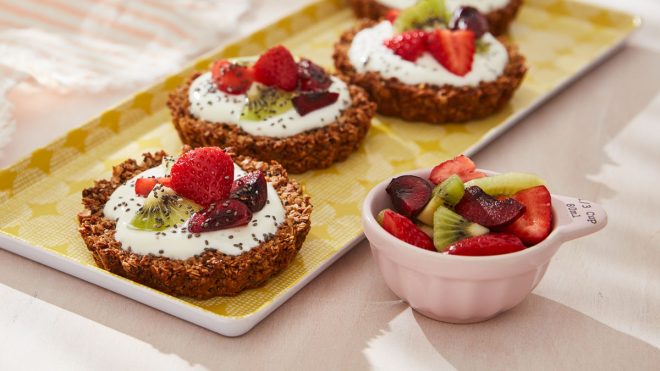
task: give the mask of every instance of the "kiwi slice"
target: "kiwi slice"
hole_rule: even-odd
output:
[[[247,102],[242,111],[241,116],[241,120],[254,121],[261,121],[281,114],[293,108],[292,98],[293,94],[278,89],[257,84],[253,84],[247,95]]]
[[[416,4],[401,11],[401,12],[397,17],[393,25],[397,34],[412,29],[418,29],[433,28],[439,25],[446,25],[448,18],[444,0],[419,0]]]
[[[517,173],[511,172],[471,180],[465,183],[465,188],[472,186],[477,186],[490,196],[511,196],[522,190],[540,185],[544,185],[547,183],[542,179],[534,174],[524,173]]]
[[[146,199],[130,223],[131,226],[137,229],[148,231],[161,231],[176,225],[181,226],[193,214],[203,208],[193,202],[178,195],[170,188],[157,184]]]
[[[471,222],[449,209],[443,206],[439,206],[434,213],[433,228],[433,240],[435,248],[440,252],[446,250],[449,245],[465,238],[483,235],[489,233],[488,229],[476,223]]]
[[[453,207],[460,201],[464,194],[464,186],[461,178],[457,175],[452,175],[434,188],[433,190],[431,199],[417,217],[418,220],[428,225],[433,225],[434,213],[439,206]]]

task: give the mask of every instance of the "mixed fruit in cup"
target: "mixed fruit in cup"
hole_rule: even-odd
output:
[[[505,254],[523,250],[544,240],[552,230],[551,197],[544,180],[535,175],[526,173],[506,173],[489,176],[477,170],[474,162],[465,156],[461,155],[453,159],[441,163],[433,168],[428,179],[412,175],[405,175],[392,179],[386,190],[390,197],[393,209],[382,210],[376,219],[386,231],[403,241],[420,248],[452,255],[479,256]]]

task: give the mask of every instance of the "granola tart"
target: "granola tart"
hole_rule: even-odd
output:
[[[266,161],[276,160],[291,173],[301,173],[311,169],[328,168],[331,164],[344,160],[357,149],[368,131],[376,107],[362,88],[347,84],[338,77],[326,74],[322,68],[303,58],[296,62],[288,58],[282,47],[275,47],[262,55],[257,61],[238,62],[216,61],[211,72],[195,73],[181,86],[170,93],[167,104],[171,112],[172,121],[183,143],[195,147],[208,146],[233,147],[236,152]],[[257,67],[265,64],[267,68],[278,69],[260,61],[273,54],[284,55],[271,58],[285,58],[296,69],[292,72],[280,71],[260,77]],[[243,67],[245,76],[240,84],[229,85],[223,82],[224,77]],[[222,72],[218,64],[231,63],[233,70],[228,67]],[[294,75],[289,79],[285,78],[290,73]],[[278,61],[277,66],[284,64]]]
[[[369,93],[370,99],[376,103],[379,113],[412,121],[422,121],[431,123],[462,122],[483,118],[493,114],[505,106],[521,83],[526,71],[525,59],[514,45],[501,38],[496,38],[486,33],[476,43],[488,41],[489,48],[486,52],[499,60],[501,73],[485,63],[481,71],[488,79],[469,73],[463,77],[449,73],[427,53],[421,56],[425,65],[433,65],[422,73],[411,69],[412,73],[408,74],[397,71],[398,66],[393,67],[394,71],[366,67],[359,71],[355,63],[379,63],[377,58],[369,55],[351,59],[351,48],[358,34],[366,30],[377,35],[363,35],[362,39],[372,43],[381,43],[373,47],[385,49],[378,38],[391,37],[392,27],[389,21],[381,21],[363,20],[354,28],[343,33],[339,41],[335,44],[333,57],[338,73],[353,84],[361,86]],[[387,57],[408,66],[417,67],[390,52]],[[453,34],[456,31],[442,30],[423,31]],[[443,76],[447,76],[453,83],[442,83]],[[444,74],[435,83],[428,79]],[[355,47],[358,51],[369,50],[363,46]],[[387,72],[400,77],[383,76]],[[413,81],[400,81],[411,76]],[[473,65],[477,67],[477,54]]]
[[[499,36],[507,32],[511,23],[515,18],[523,2],[522,0],[509,0],[504,6],[496,7],[484,12],[486,18],[490,27],[490,32],[494,35]],[[378,20],[386,16],[390,10],[395,8],[385,5],[377,0],[348,0],[356,16],[360,18],[368,18],[374,20]],[[408,3],[411,1],[405,1],[402,3]]]
[[[289,179],[285,168],[274,162],[264,162],[226,150],[238,168],[248,173],[261,172],[281,202],[284,217],[269,235],[264,235],[254,247],[239,252],[234,247],[209,244],[205,233],[198,231],[193,235],[191,221],[185,224],[189,228],[187,239],[201,244],[198,252],[186,258],[170,257],[159,244],[164,244],[163,237],[166,231],[172,233],[170,229],[155,233],[157,237],[162,234],[156,246],[128,246],[117,239],[118,221],[108,217],[104,208],[118,188],[128,185],[133,186],[139,175],[162,167],[167,158],[165,152],[145,153],[141,164],[130,158],[113,168],[111,179],[96,181],[93,186],[82,191],[82,201],[85,208],[78,216],[80,234],[98,266],[111,272],[172,295],[206,299],[221,295],[232,296],[244,290],[261,286],[270,278],[287,267],[300,249],[310,228],[310,215],[313,209],[308,196],[304,194],[302,188],[296,181]],[[209,233],[223,233],[232,237],[232,228]],[[175,226],[185,236],[185,226]],[[239,227],[249,232],[250,226]],[[139,253],[139,247],[148,248]],[[267,203],[276,203],[269,198]],[[154,253],[145,253],[149,248]],[[182,252],[171,252],[175,256]],[[155,178],[144,176],[147,180]]]

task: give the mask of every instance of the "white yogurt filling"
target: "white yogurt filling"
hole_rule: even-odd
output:
[[[440,86],[444,85],[461,86],[475,86],[482,82],[493,81],[501,75],[508,61],[508,54],[506,49],[492,34],[486,33],[480,38],[480,42],[487,46],[486,51],[475,53],[472,65],[472,70],[464,76],[455,75],[446,69],[430,54],[426,52],[415,62],[404,60],[384,45],[384,41],[394,36],[395,32],[391,23],[387,21],[383,21],[375,26],[361,31],[355,35],[349,51],[349,59],[354,68],[361,73],[372,71],[377,72],[384,78],[396,78],[404,84],[414,85],[424,83]]]
[[[483,13],[485,13],[505,7],[509,2],[511,0],[445,0],[445,6],[448,12],[452,12],[460,6],[471,6]],[[407,8],[413,6],[417,0],[377,0],[377,2],[390,8],[401,9]]]
[[[225,254],[235,256],[248,251],[271,237],[275,234],[279,226],[285,219],[285,211],[278,195],[273,186],[269,182],[267,186],[268,192],[267,203],[263,209],[253,214],[251,222],[244,226],[215,231],[201,233],[197,235],[181,231],[182,227],[187,229],[187,221],[182,225],[165,229],[157,235],[155,231],[143,231],[129,225],[145,199],[135,194],[135,181],[139,178],[164,176],[165,170],[162,165],[139,174],[116,189],[104,207],[104,214],[106,218],[116,220],[116,228],[115,239],[122,243],[122,248],[144,256],[150,254],[183,260],[201,254],[207,249],[215,249]],[[235,165],[235,179],[245,175],[244,171]]]
[[[256,136],[287,137],[328,125],[337,120],[345,109],[350,105],[351,100],[347,85],[341,80],[331,75],[332,84],[327,91],[339,93],[337,101],[332,104],[301,116],[293,107],[282,113],[260,121],[252,121],[241,118],[241,113],[247,102],[247,95],[237,95],[228,94],[217,89],[211,77],[211,73],[207,72],[195,79],[191,85],[189,91],[190,113],[195,117],[209,122],[235,124],[248,133]]]

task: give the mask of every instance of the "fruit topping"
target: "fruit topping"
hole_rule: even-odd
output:
[[[322,91],[317,92],[309,92],[300,94],[292,99],[293,105],[297,112],[302,116],[319,109],[332,104],[338,100],[339,94],[334,92]]]
[[[298,67],[291,53],[285,47],[278,45],[268,50],[262,54],[253,67],[254,75],[254,79],[259,82],[268,86],[273,86],[286,91],[292,91],[296,89],[298,82]]]
[[[253,77],[252,70],[245,66],[239,65],[226,60],[219,60],[214,63],[211,70],[212,78],[218,89],[229,94],[243,94],[249,89],[253,81]]]
[[[261,85],[254,85],[247,95],[247,102],[243,108],[241,115],[241,120],[256,121],[261,121],[288,111],[292,106],[292,93],[282,91],[275,88]]]
[[[512,222],[520,216],[524,212],[525,206],[511,197],[503,200],[499,200],[487,194],[477,186],[472,186],[465,189],[465,193],[459,203],[455,205],[455,211],[460,215],[469,220],[488,228],[500,227],[508,224]]]
[[[477,256],[496,255],[505,254],[524,250],[525,246],[517,236],[506,233],[492,233],[490,234],[467,238],[459,241],[449,246],[446,252],[450,255]]]
[[[476,223],[470,221],[457,214],[448,208],[443,206],[439,206],[434,213],[433,228],[434,233],[433,240],[436,249],[441,252],[446,250],[449,245],[468,237],[478,236],[487,234],[490,230]]]
[[[234,181],[231,189],[230,198],[238,200],[242,202],[253,212],[258,212],[266,205],[267,197],[267,183],[262,171],[255,171],[241,177]]]
[[[476,166],[472,160],[462,154],[452,159],[443,162],[433,168],[429,177],[430,180],[435,184],[441,183],[452,175],[458,175],[463,182],[466,182],[472,179],[485,177],[485,174],[476,170]]]
[[[422,30],[411,30],[384,41],[384,45],[403,59],[414,62],[425,52],[426,46],[427,32]]]
[[[399,15],[400,14],[400,10],[396,9],[391,9],[386,13],[385,18],[387,20],[391,23],[394,23],[396,19]]]
[[[160,231],[176,225],[183,225],[187,219],[202,207],[191,201],[186,199],[175,193],[175,191],[162,185],[155,185],[154,189],[145,200],[130,223],[132,227],[142,230],[153,231]]]
[[[247,205],[237,200],[232,199],[228,199],[217,203],[213,203],[204,209],[197,212],[190,219],[188,225],[188,231],[192,233],[199,233],[224,229],[241,226],[248,224],[252,218],[252,213]]]
[[[514,234],[520,238],[526,245],[533,245],[539,243],[547,237],[552,228],[552,221],[551,198],[549,191],[545,186],[537,186],[517,192],[512,198],[525,205],[525,212],[517,219],[513,223],[506,226],[503,230]]]
[[[306,59],[302,58],[297,65],[299,84],[299,89],[302,91],[322,91],[327,89],[332,85],[332,81],[323,68]]]
[[[435,251],[432,239],[415,225],[411,220],[389,209],[384,209],[378,216],[378,221],[385,230],[402,241],[429,251]]]
[[[465,183],[465,187],[476,186],[480,188],[486,193],[492,196],[511,196],[520,191],[529,188],[545,184],[544,180],[535,175],[526,173],[515,173],[505,173],[483,178],[475,179]]]
[[[156,184],[161,184],[165,186],[170,187],[171,183],[171,178],[167,177],[163,177],[159,178],[138,178],[135,183],[135,192],[138,196],[147,197],[152,190]]]
[[[472,70],[472,66],[475,50],[475,33],[469,30],[461,30],[453,31],[445,29],[436,29],[429,33],[427,40],[427,47],[432,56],[444,67],[450,72],[459,76],[464,76]]]
[[[486,17],[475,8],[470,6],[460,6],[453,12],[452,17],[449,23],[449,28],[453,30],[469,30],[474,32],[476,38],[480,38],[484,33],[489,32],[489,26]]]
[[[403,175],[392,180],[387,187],[386,191],[389,195],[395,210],[406,217],[411,218],[420,213],[424,208],[431,198],[433,188],[425,179],[411,175]]]
[[[464,192],[464,187],[463,183],[458,175],[452,175],[434,188],[432,194],[433,195],[431,199],[416,218],[427,225],[433,225],[433,217],[435,210],[440,206],[453,207],[462,199]]]
[[[171,186],[178,194],[203,206],[207,206],[214,202],[228,198],[233,182],[234,164],[230,156],[217,147],[202,147],[183,153],[171,168]]]
[[[446,24],[446,19],[447,19],[444,1],[440,0],[419,0],[416,4],[401,11],[396,18],[393,25],[398,34],[410,29],[422,29],[426,27],[431,27]]]

